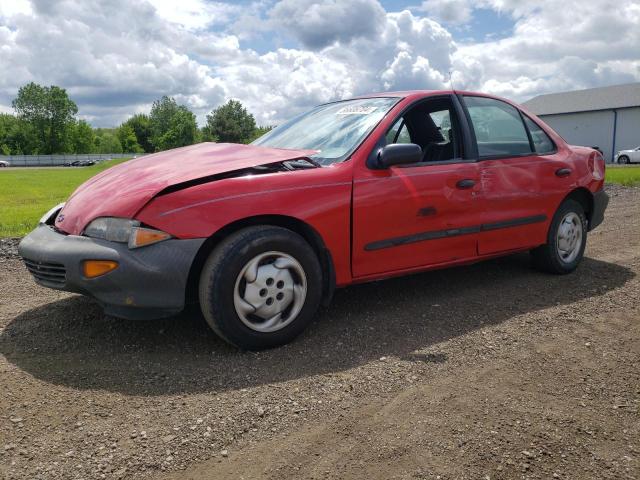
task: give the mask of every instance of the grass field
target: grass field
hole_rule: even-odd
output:
[[[0,170],[0,237],[12,237],[23,236],[35,227],[39,219],[48,209],[61,202],[66,200],[77,186],[92,176],[114,165],[127,160],[114,160],[90,167],[56,168],[27,168]],[[606,176],[607,182],[631,186],[640,185],[640,167],[622,167],[608,166]]]
[[[608,165],[606,172],[606,182],[613,183],[629,186],[636,186],[640,185],[640,166],[612,166]]]
[[[28,168],[0,169],[0,237],[12,237],[23,236],[34,228],[42,215],[53,206],[66,200],[76,187],[91,177],[108,168],[127,160],[119,159],[98,164],[90,167],[48,168]]]

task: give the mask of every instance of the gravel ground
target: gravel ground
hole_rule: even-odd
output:
[[[36,287],[15,254],[16,241],[0,240],[0,477],[10,479],[107,478],[198,479],[247,478],[292,479],[478,479],[549,478],[602,479],[640,478],[640,203],[640,189],[610,188],[612,198],[605,223],[590,235],[586,258],[577,272],[561,278],[532,271],[524,254],[470,266],[345,288],[299,340],[283,348],[261,353],[240,353],[218,340],[195,314],[151,322],[128,322],[105,317],[89,299]]]

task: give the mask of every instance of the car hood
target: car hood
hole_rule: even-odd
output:
[[[203,178],[253,167],[308,157],[316,152],[312,150],[298,150],[280,149],[248,145],[216,143],[203,143],[195,145],[166,151],[131,160],[111,168],[93,177],[83,184],[73,193],[56,219],[55,224],[58,229],[70,234],[79,235],[89,222],[96,218],[106,216],[131,218],[149,201],[160,192],[168,187]]]

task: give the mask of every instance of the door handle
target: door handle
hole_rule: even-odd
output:
[[[566,177],[570,175],[572,171],[570,168],[560,168],[555,171],[555,175],[559,177]]]
[[[463,180],[459,180],[456,184],[457,189],[469,189],[475,186],[476,182],[474,180],[470,179],[461,179]]]

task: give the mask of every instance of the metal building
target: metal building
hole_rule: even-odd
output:
[[[523,103],[526,108],[538,116],[562,136],[570,145],[597,146],[602,151],[607,162],[611,162],[616,152],[640,146],[640,83],[629,84],[542,95],[533,98]]]

